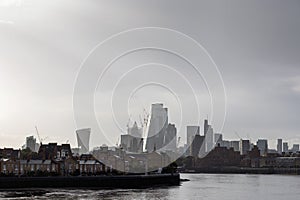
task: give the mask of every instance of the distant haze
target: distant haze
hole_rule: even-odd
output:
[[[112,35],[130,29],[141,27],[161,27],[179,31],[193,38],[206,49],[217,65],[225,85],[227,100],[227,113],[223,130],[217,112],[211,122],[216,132],[222,132],[225,139],[250,138],[254,143],[259,138],[269,138],[271,148],[275,148],[275,139],[281,138],[285,141],[300,143],[300,108],[299,104],[300,100],[300,1],[261,0],[243,1],[183,1],[167,0],[141,1],[61,0],[0,0],[0,148],[7,147],[19,148],[25,141],[25,136],[36,135],[34,126],[38,127],[41,137],[49,137],[46,142],[56,141],[61,144],[69,140],[72,146],[76,146],[75,129],[92,127],[90,146],[98,146],[104,144],[115,145],[121,132],[126,129],[126,125],[130,116],[139,123],[139,112],[143,115],[143,109],[150,110],[151,103],[161,102],[169,108],[170,122],[175,123],[185,142],[185,125],[197,125],[198,118],[191,92],[187,86],[178,81],[180,76],[175,72],[163,71],[161,66],[151,64],[151,70],[129,75],[123,79],[127,82],[118,88],[112,103],[116,116],[117,122],[121,127],[106,121],[111,115],[102,104],[111,90],[99,86],[95,91],[95,114],[105,126],[105,130],[112,133],[102,133],[94,122],[74,121],[73,94],[81,64],[95,46]],[[145,63],[154,60],[165,62],[187,76],[189,81],[193,82],[199,99],[201,130],[203,129],[202,121],[210,112],[208,94],[201,79],[193,78],[191,67],[168,54],[155,51],[144,51],[127,57],[114,64],[114,69],[106,79],[112,81],[114,76],[123,69],[137,63]],[[131,99],[121,97],[137,87],[136,83],[139,79],[162,80],[172,85],[172,89],[153,84],[136,91]],[[185,110],[192,112],[181,122],[180,105],[169,89],[175,90]],[[225,100],[217,95],[213,97],[217,103]],[[78,110],[86,110],[85,105],[76,105]],[[88,83],[80,86],[84,89],[88,87]],[[125,47],[132,44],[121,43]],[[221,112],[220,119],[225,114]],[[85,96],[81,92],[78,96]]]

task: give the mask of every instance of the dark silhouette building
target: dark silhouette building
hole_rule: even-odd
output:
[[[47,159],[68,158],[66,157],[72,156],[72,153],[70,145],[71,144],[67,144],[57,145],[57,143],[50,143],[48,144],[42,144],[39,149],[38,154],[38,156],[39,158],[44,160]]]
[[[195,136],[192,142],[192,144],[190,149],[191,151],[191,155],[194,157],[199,157],[199,154],[201,150],[202,147],[202,149],[204,148],[205,136],[201,136],[199,134],[195,135]]]

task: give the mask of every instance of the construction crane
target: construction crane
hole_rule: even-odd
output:
[[[128,119],[128,121],[126,125],[127,129],[127,133],[129,133],[129,129],[131,120],[131,114]]]
[[[119,145],[120,140],[119,136],[116,143],[116,147],[120,146]],[[121,147],[121,144],[120,145]]]
[[[177,144],[177,148],[178,148],[180,143],[181,137],[178,137]]]
[[[49,137],[41,138],[37,127],[38,126],[35,126],[36,134],[37,132],[38,139],[41,145],[43,144],[41,143]]]
[[[235,135],[240,139],[242,139],[238,133],[236,132],[238,131],[234,131]]]
[[[36,132],[40,143],[42,146],[41,136],[40,138],[39,132],[37,126],[35,126]]]

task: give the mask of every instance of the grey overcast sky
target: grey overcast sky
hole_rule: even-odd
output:
[[[47,142],[55,141],[62,143],[69,140],[72,146],[76,146],[75,129],[85,127],[92,127],[91,146],[98,146],[104,143],[111,145],[116,143],[121,132],[110,120],[111,115],[107,105],[112,105],[117,122],[124,130],[131,112],[143,112],[143,106],[149,110],[151,102],[162,102],[169,108],[170,122],[176,123],[180,136],[185,137],[185,125],[197,124],[197,114],[191,88],[180,82],[183,75],[190,81],[199,98],[200,116],[201,121],[208,115],[216,132],[222,132],[227,139],[238,139],[235,130],[242,138],[249,138],[254,142],[259,138],[271,139],[271,147],[275,147],[274,140],[278,138],[295,143],[300,143],[300,19],[300,1],[294,0],[208,1],[193,1],[157,0],[149,1],[111,0],[107,1],[95,0],[0,0],[0,147],[12,147],[19,148],[25,141],[26,136],[35,135],[34,127],[36,124],[42,137],[48,137]],[[224,115],[224,108],[216,109],[212,118],[208,95],[203,80],[194,76],[191,67],[175,56],[156,50],[146,50],[125,56],[116,62],[103,80],[107,85],[100,83],[96,88],[89,88],[93,83],[83,81],[77,86],[81,88],[76,95],[83,99],[87,94],[83,91],[94,91],[94,112],[102,130],[91,120],[85,116],[86,105],[73,104],[74,91],[78,82],[77,76],[82,73],[81,64],[95,46],[112,35],[130,29],[143,27],[161,27],[175,30],[185,34],[194,39],[204,47],[217,65],[225,85],[227,100],[227,114],[223,129],[220,120]],[[113,52],[121,45],[123,49],[129,50],[132,44],[136,42],[133,34],[129,43],[117,39],[107,47],[107,52],[99,51],[95,59],[87,60],[92,65],[103,69],[100,62],[102,53]],[[222,107],[224,101],[222,90],[216,89],[213,95],[214,102]],[[138,69],[133,73],[123,76],[128,66],[153,63]],[[121,84],[117,88],[111,102],[102,102],[110,99],[112,86],[119,78]],[[152,34],[146,36],[156,43],[158,38],[163,42],[166,36]],[[87,75],[95,78],[99,69],[92,69]],[[210,86],[215,84],[221,86],[213,77],[203,77],[211,80]],[[177,70],[172,70],[152,62],[165,64]],[[190,50],[191,57],[197,58],[199,53]],[[179,101],[182,105],[183,112],[180,111]],[[142,86],[145,80],[150,84]],[[128,98],[131,92],[134,97]]]

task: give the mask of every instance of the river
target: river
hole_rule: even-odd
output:
[[[187,199],[202,200],[216,200],[214,199],[223,200],[242,199],[267,200],[300,199],[300,176],[284,175],[254,175],[210,174],[181,174],[181,178],[189,179],[191,181],[184,182],[179,186],[158,188],[140,189],[120,189],[108,190],[72,189],[41,189],[25,191],[24,190],[14,191],[0,191],[0,199],[70,199],[74,200],[79,199],[109,199],[114,200],[123,199],[127,200],[142,199],[168,199],[183,200]]]

